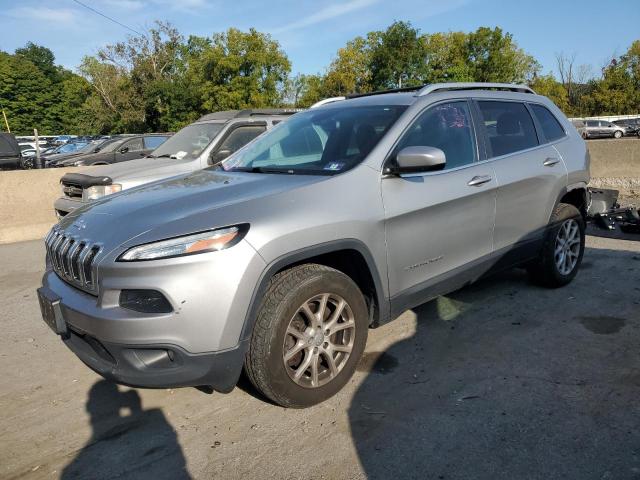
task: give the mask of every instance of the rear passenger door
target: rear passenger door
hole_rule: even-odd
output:
[[[535,241],[541,239],[549,220],[551,212],[561,190],[566,184],[566,169],[560,155],[552,145],[542,134],[538,135],[531,110],[525,103],[517,101],[490,100],[478,99],[476,103],[483,123],[487,152],[493,166],[498,184],[496,203],[496,214],[494,234],[494,250],[498,253],[504,253],[514,246],[535,246]]]

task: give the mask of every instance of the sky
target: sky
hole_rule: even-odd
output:
[[[517,44],[542,64],[544,73],[556,71],[555,56],[559,51],[575,57],[576,64],[590,64],[595,75],[614,56],[624,53],[633,40],[640,39],[640,0],[618,0],[612,3],[599,0],[539,0],[527,3],[516,0],[207,0],[79,0],[85,4],[113,18],[135,31],[143,32],[152,26],[154,20],[167,20],[176,26],[182,34],[206,36],[234,27],[244,30],[254,27],[259,31],[271,34],[281,45],[291,60],[293,73],[323,73],[335,55],[337,50],[354,37],[371,31],[384,29],[395,20],[409,21],[423,32],[472,31],[481,26],[500,27],[513,35]],[[50,48],[56,56],[56,62],[74,71],[84,55],[93,54],[102,46],[125,39],[132,31],[100,16],[72,0],[0,0],[0,50],[11,52],[30,41]]]

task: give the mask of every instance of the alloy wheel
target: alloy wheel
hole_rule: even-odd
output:
[[[299,385],[308,388],[315,388],[323,386],[335,378],[347,363],[354,345],[356,324],[354,315],[350,306],[341,296],[331,293],[322,293],[307,300],[299,307],[289,323],[284,340],[283,357],[285,368],[290,378]]]
[[[556,238],[554,256],[556,266],[559,272],[563,275],[569,275],[576,266],[580,254],[581,240],[580,228],[577,221],[573,219],[567,219],[561,226],[557,234]]]

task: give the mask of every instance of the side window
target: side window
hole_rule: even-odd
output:
[[[586,123],[587,126],[590,127],[598,127],[598,121],[590,120],[589,119]]]
[[[145,149],[154,149],[156,148],[166,141],[168,137],[162,136],[145,136],[144,139]]]
[[[267,130],[265,126],[257,126],[240,126],[232,131],[218,148],[217,151],[228,150],[233,153]]]
[[[132,152],[141,151],[143,150],[143,142],[141,137],[139,137],[128,141],[123,144],[121,148],[128,148],[128,152]]]
[[[492,101],[479,101],[478,103],[484,123],[493,156],[505,155],[537,146],[539,144],[533,121],[524,103],[514,102]]]
[[[552,142],[565,136],[564,130],[555,116],[544,106],[535,104],[529,104],[540,125],[547,141]]]
[[[396,153],[406,147],[415,146],[428,146],[442,149],[446,156],[445,170],[473,163],[476,158],[476,148],[474,132],[472,128],[471,117],[467,102],[463,101],[458,101],[436,105],[428,109],[417,118],[402,139],[396,148]]]

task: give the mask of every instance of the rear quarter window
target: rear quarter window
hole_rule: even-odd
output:
[[[541,105],[533,104],[529,104],[542,129],[542,131],[547,141],[552,142],[565,136],[565,132],[558,120],[547,108]]]

